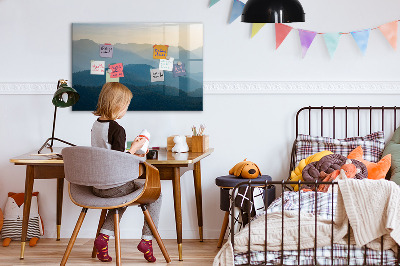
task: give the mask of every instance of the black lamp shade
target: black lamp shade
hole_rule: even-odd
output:
[[[73,105],[79,100],[79,96],[78,92],[74,89],[70,87],[69,87],[65,84],[61,84],[58,89],[54,94],[53,97],[52,102],[54,106],[63,108],[65,107],[69,107]]]
[[[242,22],[253,23],[280,23],[301,22],[305,22],[305,14],[303,8],[301,4],[298,0],[249,0],[245,5],[242,15]]]

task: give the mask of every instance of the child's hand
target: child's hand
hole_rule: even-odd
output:
[[[145,157],[149,151],[149,150],[148,148],[145,154],[135,154],[137,153],[133,154],[139,157]]]
[[[134,141],[132,142],[131,147],[129,150],[129,151],[131,154],[135,154],[136,152],[137,151],[144,145],[147,140],[144,138],[142,138],[136,137]]]

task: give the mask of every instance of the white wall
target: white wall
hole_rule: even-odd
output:
[[[301,59],[297,30],[291,33],[278,51],[274,50],[275,43],[273,25],[267,25],[252,39],[248,38],[251,32],[250,25],[236,21],[231,25],[227,24],[231,0],[222,0],[209,10],[207,0],[156,0],[138,1],[126,0],[113,2],[101,0],[71,1],[30,0],[0,0],[0,83],[37,82],[55,82],[60,78],[71,78],[71,22],[204,22],[204,78],[206,82],[220,81],[398,81],[399,53],[392,50],[379,31],[372,31],[367,54],[363,57],[349,34],[343,36],[334,59],[330,60],[321,36],[317,37],[305,59]],[[219,208],[219,191],[214,182],[215,177],[226,174],[235,163],[245,158],[256,162],[264,174],[270,174],[276,181],[284,178],[288,170],[290,147],[294,137],[294,114],[300,107],[311,105],[398,105],[399,95],[338,94],[331,95],[305,94],[280,94],[228,95],[204,94],[204,112],[129,112],[120,122],[127,130],[128,138],[133,138],[143,128],[147,128],[152,134],[154,146],[165,146],[167,136],[178,133],[189,134],[192,124],[206,123],[211,145],[216,151],[202,162],[203,205],[205,238],[218,238],[223,215]],[[37,149],[51,133],[52,114],[51,95],[3,95],[0,99],[0,207],[4,207],[8,191],[20,192],[24,190],[25,167],[12,165],[8,162],[9,158]],[[357,30],[375,26],[398,19],[399,2],[386,0],[378,3],[372,0],[330,1],[302,0],[307,22],[292,26],[320,32]],[[95,118],[88,112],[73,112],[68,109],[59,109],[56,136],[79,145],[89,145],[91,124]],[[46,237],[55,237],[56,180],[40,180],[35,182],[34,190],[40,192],[40,209],[46,228]],[[192,176],[187,172],[182,178],[183,237],[188,238],[197,238],[197,221]],[[171,182],[163,180],[162,187],[164,198],[159,229],[163,238],[175,238],[175,226]],[[142,220],[139,208],[131,208],[121,222],[123,238],[139,238]],[[70,237],[80,209],[71,203],[65,190],[61,237]],[[80,237],[92,237],[97,226],[99,212],[90,210],[81,230]]]

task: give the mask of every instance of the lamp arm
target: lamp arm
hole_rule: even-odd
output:
[[[57,106],[55,106],[53,121],[52,133],[51,140],[50,148],[52,148],[53,147],[53,143],[55,131],[56,117],[57,110]]]

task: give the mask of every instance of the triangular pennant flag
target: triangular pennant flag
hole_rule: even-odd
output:
[[[394,22],[387,23],[378,27],[383,34],[386,38],[393,48],[395,51],[397,47],[397,37],[398,25],[398,21],[392,21]]]
[[[210,7],[211,7],[215,4],[221,0],[210,0],[209,8]]]
[[[307,52],[315,37],[317,33],[317,32],[310,31],[299,29],[300,43],[301,41],[302,51],[302,57],[304,58]]]
[[[231,23],[239,17],[242,13],[243,9],[245,5],[244,3],[238,0],[234,0],[233,3],[231,14],[230,18],[229,23]]]
[[[276,49],[278,49],[278,48],[290,32],[292,29],[293,28],[284,24],[279,23],[275,23],[276,41]]]
[[[351,32],[351,33],[353,37],[360,49],[363,55],[365,54],[368,44],[369,37],[370,33],[370,29],[365,29],[367,30],[357,31]]]
[[[251,38],[253,38],[266,23],[252,23],[252,33]]]
[[[323,35],[328,51],[331,57],[332,58],[337,48],[339,41],[340,38],[342,34],[338,33],[325,33]]]

